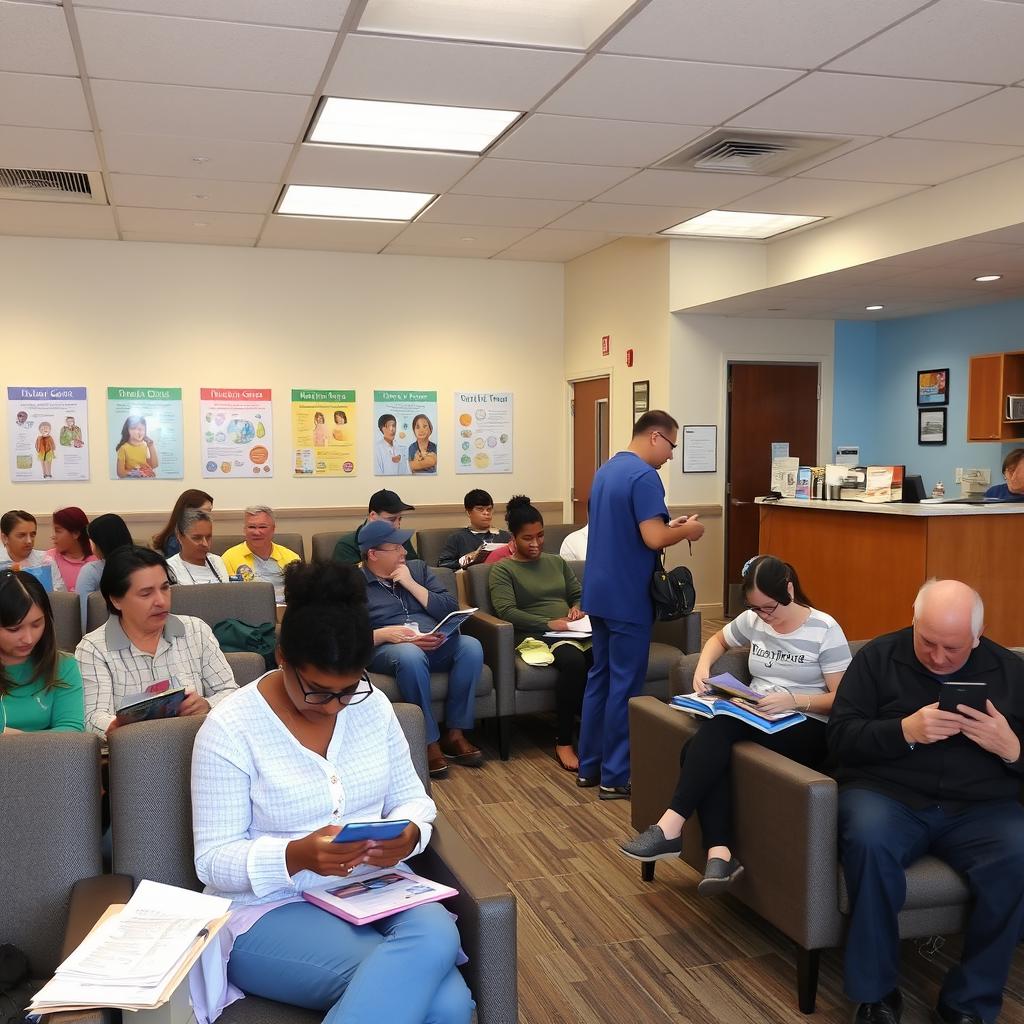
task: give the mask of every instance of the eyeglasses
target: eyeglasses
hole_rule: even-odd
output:
[[[658,431],[654,431],[653,435],[661,438],[666,441],[672,451],[676,450],[678,444],[672,441],[666,436],[662,433]]]
[[[305,703],[313,705],[325,705],[333,700],[337,700],[340,707],[344,708],[358,703],[370,696],[373,689],[371,682],[365,675],[352,686],[339,691],[329,690],[309,689],[297,669],[291,668],[303,694]]]
[[[769,606],[756,606],[747,604],[747,608],[762,618],[767,618],[772,616],[779,607],[780,602],[777,602]]]

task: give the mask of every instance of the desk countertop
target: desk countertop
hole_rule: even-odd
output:
[[[812,500],[786,498],[766,501],[764,497],[757,497],[754,501],[758,504],[815,511],[837,511],[883,515],[893,515],[915,517],[977,516],[1006,515],[1024,514],[1024,502],[1001,502],[982,505],[931,503],[927,501],[919,504],[894,502],[888,503],[874,503],[854,501]]]

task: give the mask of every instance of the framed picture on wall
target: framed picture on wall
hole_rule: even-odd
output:
[[[939,409],[918,408],[919,426],[919,445],[945,445],[947,441],[947,409],[943,408]]]
[[[949,405],[949,368],[917,371],[917,406]]]
[[[650,392],[650,383],[648,379],[645,381],[636,381],[632,383],[633,405],[634,425],[639,418],[649,410]]]

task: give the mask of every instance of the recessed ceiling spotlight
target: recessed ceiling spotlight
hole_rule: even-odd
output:
[[[661,234],[675,236],[693,236],[765,239],[789,230],[824,219],[817,216],[791,215],[712,210],[663,230]]]
[[[884,309],[884,305],[880,304],[873,304],[865,306],[865,311],[878,311]]]
[[[981,275],[974,278],[974,281],[980,283],[988,283],[1000,280],[1003,275],[999,274],[988,274],[986,275]]]
[[[207,200],[210,198],[209,194],[203,193],[192,193],[192,198],[198,200]]]
[[[473,236],[465,236],[461,238],[460,237],[460,241],[467,243],[471,243],[476,241],[476,238]]]
[[[207,156],[200,155],[192,156],[192,161],[200,165],[209,162],[211,158]]]

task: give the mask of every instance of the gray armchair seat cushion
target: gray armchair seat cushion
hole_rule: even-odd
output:
[[[394,677],[375,672],[368,672],[369,677],[374,686],[378,688],[394,703],[402,701],[403,699]],[[444,672],[435,672],[430,674],[430,690],[432,702],[445,701],[448,691],[448,674]],[[475,693],[477,700],[488,697],[494,690],[492,670],[485,664],[477,681]]]
[[[965,879],[946,863],[935,857],[928,855],[911,864],[906,871],[907,894],[903,910],[908,911],[933,908],[938,906],[961,905],[965,907],[972,899]],[[840,912],[845,915],[850,914],[850,902],[844,875],[840,869],[838,876]]]

